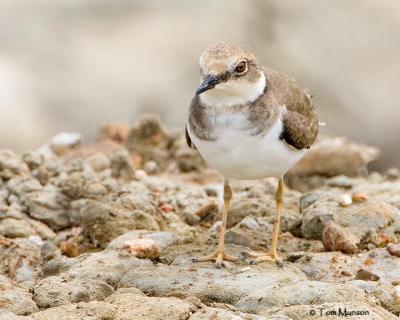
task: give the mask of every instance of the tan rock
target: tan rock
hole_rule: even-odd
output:
[[[135,256],[139,258],[149,258],[151,259],[158,258],[160,254],[160,249],[156,243],[153,239],[139,238],[137,239],[133,239],[125,241],[121,249],[121,253],[127,253],[131,255]]]
[[[323,232],[322,239],[325,248],[329,251],[341,251],[347,253],[353,253],[357,251],[357,244],[359,243],[359,239],[349,231],[330,220],[326,225]]]

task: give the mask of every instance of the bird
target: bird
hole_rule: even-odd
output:
[[[280,218],[283,205],[284,174],[301,159],[317,138],[319,125],[315,107],[307,90],[301,87],[297,81],[283,73],[263,66],[248,47],[235,42],[220,42],[212,45],[201,54],[199,61],[200,83],[190,104],[185,131],[186,141],[189,147],[197,150],[209,166],[217,170],[223,177],[223,198],[222,225],[216,250],[210,255],[193,259],[196,261],[214,261],[217,269],[239,259],[225,251],[224,241],[229,210],[233,194],[230,180],[252,180],[275,176],[278,180],[275,196],[276,209],[270,250],[265,253],[248,252],[254,264],[266,261],[273,261],[282,267],[282,259],[278,256],[277,249],[280,226]]]

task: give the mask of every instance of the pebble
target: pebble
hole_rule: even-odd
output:
[[[143,170],[148,174],[151,175],[156,174],[159,170],[159,166],[156,161],[150,160],[151,161],[146,161],[143,166]]]
[[[387,246],[387,249],[390,254],[394,256],[400,257],[400,243],[394,244],[392,243]]]
[[[391,168],[386,171],[386,176],[388,180],[396,180],[400,178],[400,170],[397,168]]]
[[[339,205],[343,207],[346,207],[352,204],[353,201],[351,196],[347,194],[342,195],[339,199]]]
[[[328,185],[332,187],[337,187],[347,189],[351,188],[353,185],[353,181],[352,183],[351,179],[346,176],[342,175],[341,175],[329,179],[327,182]]]
[[[357,243],[359,242],[356,236],[355,236],[346,229],[332,221],[331,221],[326,224],[322,236],[323,246],[329,251],[341,251],[347,253],[353,253],[357,251]]]
[[[310,206],[314,203],[319,200],[320,196],[318,193],[314,192],[303,195],[300,199],[299,204],[300,209],[300,213],[305,209]]]
[[[247,215],[240,223],[240,227],[242,227],[251,230],[255,230],[259,228],[260,226],[256,219],[254,217],[248,216]]]
[[[124,243],[121,249],[121,252],[126,252],[130,254],[139,258],[158,258],[160,254],[160,249],[159,247],[153,239],[141,238],[137,238],[139,239],[134,239],[128,240]]]
[[[361,193],[361,192],[359,193],[354,193],[352,196],[352,201],[355,202],[362,202],[367,200],[368,198],[368,197],[365,193]]]
[[[146,171],[139,169],[140,170],[136,170],[134,174],[135,178],[140,181],[141,180],[142,180],[147,177],[147,175]]]
[[[381,278],[378,275],[374,274],[371,272],[365,269],[359,269],[357,273],[355,278],[360,280],[373,281],[377,281]]]
[[[400,286],[396,286],[393,291],[393,296],[396,302],[396,303],[400,304]]]

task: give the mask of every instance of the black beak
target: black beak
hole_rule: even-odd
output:
[[[221,77],[212,75],[207,75],[204,80],[198,88],[196,92],[196,95],[198,95],[206,91],[215,87],[218,83],[222,82],[222,81]]]

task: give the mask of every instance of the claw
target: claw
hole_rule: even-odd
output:
[[[279,267],[283,267],[283,262],[282,258],[279,257],[276,252],[273,252],[271,251],[267,253],[262,253],[248,252],[247,254],[251,257],[255,258],[250,261],[250,264],[255,264],[266,261],[272,261],[276,263]]]
[[[234,262],[238,260],[239,260],[239,258],[231,255],[226,252],[223,249],[222,251],[217,249],[216,251],[209,255],[208,256],[196,258],[192,259],[193,262],[198,262],[215,261],[215,267],[219,269],[223,266],[226,267],[229,265],[228,261]]]

